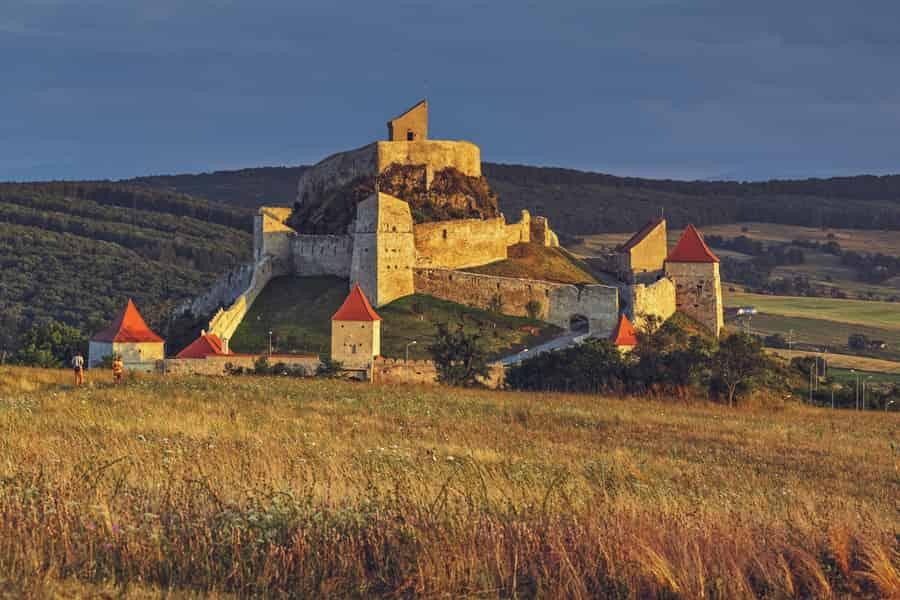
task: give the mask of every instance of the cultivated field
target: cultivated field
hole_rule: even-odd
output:
[[[897,231],[882,230],[824,229],[768,223],[744,222],[727,224],[702,226],[701,230],[704,235],[716,235],[726,238],[744,236],[765,242],[789,242],[795,240],[811,240],[825,243],[832,240],[838,242],[843,249],[861,252],[879,252],[889,255],[900,256],[900,236]],[[581,236],[585,242],[571,249],[577,253],[587,255],[601,246],[614,246],[620,244],[629,238],[632,232],[609,233]],[[668,234],[670,248],[676,242],[682,231],[678,229],[669,229]]]
[[[900,303],[867,301],[847,299],[821,298],[786,296],[776,296],[725,291],[724,296],[726,306],[754,306],[761,312],[772,314],[853,324],[900,332]]]
[[[0,596],[195,594],[200,593],[309,597],[412,596],[473,597],[764,598],[895,597],[900,593],[897,499],[900,495],[900,421],[896,414],[836,412],[792,406],[728,408],[626,399],[382,386],[311,380],[240,378],[138,379],[123,387],[68,388],[69,372],[0,370]]]

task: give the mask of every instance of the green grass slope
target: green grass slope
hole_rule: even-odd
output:
[[[347,280],[332,277],[283,277],[272,280],[256,300],[231,340],[232,349],[241,352],[261,352],[267,350],[269,330],[273,332],[274,344],[278,352],[326,353],[330,352],[331,318],[346,297],[348,290]],[[560,330],[554,326],[524,318],[503,316],[420,295],[414,295],[396,301],[376,310],[381,317],[382,355],[389,357],[404,357],[407,343],[417,341],[410,348],[410,358],[428,358],[427,346],[434,341],[435,323],[453,321],[464,316],[467,329],[485,331],[487,347],[493,356],[503,356],[559,335]]]

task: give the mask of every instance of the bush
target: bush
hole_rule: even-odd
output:
[[[540,303],[536,300],[532,299],[527,302],[525,306],[526,313],[530,319],[535,320],[539,319],[541,307]]]

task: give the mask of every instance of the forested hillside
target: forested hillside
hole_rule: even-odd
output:
[[[150,323],[163,331],[172,308],[180,301],[204,290],[220,273],[251,257],[252,211],[239,207],[225,206],[179,194],[108,183],[49,183],[45,184],[0,184],[0,351],[10,349],[21,332],[33,323],[53,318],[91,333],[111,317],[132,296]]]
[[[500,209],[514,220],[522,208],[549,217],[555,230],[570,236],[595,233],[632,231],[664,209],[672,227],[683,227],[688,221],[700,225],[752,221],[797,225],[871,229],[900,229],[900,176],[866,176],[753,183],[657,180],[623,177],[566,169],[483,163],[483,172],[498,195]],[[140,178],[131,183],[205,197],[216,201],[254,207],[266,203],[289,206],[295,201],[297,180],[305,168],[301,166]]]

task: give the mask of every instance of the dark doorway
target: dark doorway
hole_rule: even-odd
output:
[[[410,141],[414,141],[415,139],[415,133],[411,130],[410,129],[407,133],[407,140]]]
[[[570,318],[570,331],[574,333],[587,333],[589,330],[589,322],[588,318],[582,315],[572,315]]]

